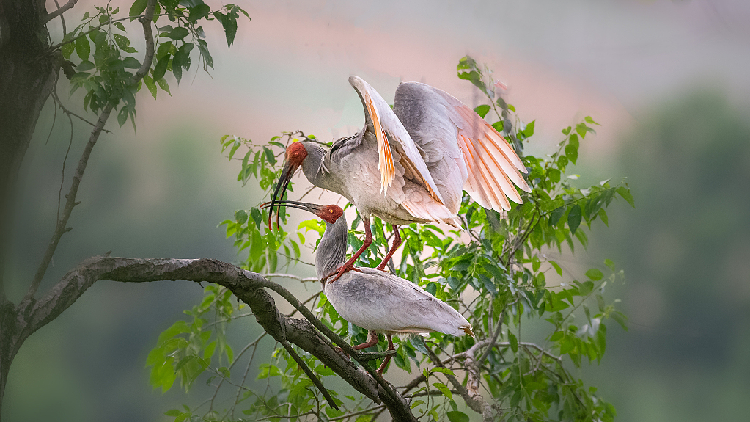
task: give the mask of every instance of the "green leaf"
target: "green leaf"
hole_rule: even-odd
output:
[[[145,9],[147,5],[147,0],[135,0],[131,7],[129,12],[129,16],[133,17],[134,16],[138,16],[142,14]]]
[[[599,280],[603,278],[603,274],[600,270],[596,269],[590,269],[586,272],[586,276],[593,280]]]
[[[251,207],[251,216],[256,225],[257,229],[260,230],[260,227],[263,222],[262,214],[258,208],[253,207],[252,209]]]
[[[427,355],[428,353],[422,337],[414,335],[416,336],[410,336],[410,343],[413,347],[415,349],[421,353]]]
[[[604,263],[611,271],[615,271],[615,264],[613,261],[609,259],[605,259]]]
[[[446,412],[446,417],[447,415],[449,421],[452,422],[469,422],[469,416],[464,413],[460,411],[448,411],[450,412]]]
[[[572,234],[576,234],[575,233],[581,222],[581,207],[577,204],[571,207],[568,215],[567,222]]]
[[[75,42],[70,42],[66,44],[65,44],[61,47],[61,51],[63,56],[66,60],[69,59],[75,49]]]
[[[554,210],[553,210],[550,216],[549,222],[550,226],[555,226],[563,215],[564,215],[566,211],[566,207],[560,207]]]
[[[248,219],[248,215],[246,211],[242,210],[239,210],[235,212],[235,220],[240,224],[244,224]]]
[[[576,132],[582,137],[580,138],[585,138],[585,136],[590,129],[584,124],[586,123],[580,123],[576,125]]]
[[[269,149],[265,147],[264,146],[264,151],[266,158],[267,161],[273,166],[275,165],[277,161],[272,151]]]
[[[223,13],[217,11],[213,13],[216,18],[222,25],[224,29],[228,46],[231,46],[234,40],[237,30],[236,12],[234,13],[223,14]]]
[[[489,97],[490,96],[487,88],[484,82],[483,82],[481,73],[477,66],[476,61],[468,56],[464,56],[459,62],[457,66],[458,76],[461,79],[468,80],[477,87]]]
[[[516,337],[513,333],[509,332],[508,331],[508,336],[511,348],[514,354],[518,353],[518,341]]]
[[[176,40],[181,40],[186,37],[189,33],[188,29],[183,27],[175,27],[167,34],[171,39]]]
[[[87,60],[83,60],[77,67],[76,65],[76,70],[79,72],[84,72],[92,69],[96,66],[93,63]]]
[[[490,110],[492,108],[488,105],[478,105],[474,110],[480,117],[484,118]]]
[[[136,58],[132,57],[125,57],[123,60],[123,64],[125,68],[131,68],[135,69],[140,68],[141,64]]]
[[[585,119],[586,122],[590,124],[600,125],[600,124],[594,121],[590,116],[586,116]]]
[[[128,109],[126,106],[122,106],[120,110],[117,117],[117,120],[120,126],[123,126],[126,121],[127,123],[128,115]]]
[[[559,264],[554,261],[548,261],[554,268],[556,272],[559,276],[562,276],[562,269]]]
[[[442,367],[436,367],[431,369],[431,372],[437,372],[442,373],[448,375],[455,376],[455,374],[451,369]]]
[[[88,38],[83,35],[76,40],[75,45],[75,49],[77,54],[81,60],[88,60],[90,53],[90,44]]]
[[[168,54],[159,59],[155,67],[152,72],[153,78],[154,81],[158,81],[162,79],[166,72],[169,62],[169,56]]]
[[[524,136],[527,138],[533,137],[535,125],[535,120],[526,125],[525,129],[523,131]]]
[[[209,15],[210,11],[210,7],[201,1],[201,3],[189,8],[189,13],[188,20],[193,23]]]
[[[631,207],[635,207],[634,204],[634,200],[632,195],[629,189],[625,186],[621,186],[617,188],[617,193],[628,202],[631,206]]]
[[[452,392],[448,389],[446,385],[440,382],[436,382],[432,385],[436,388],[440,391],[441,391],[443,395],[447,397],[448,399],[452,399]]]
[[[143,80],[147,88],[150,92],[154,99],[156,99],[157,95],[157,88],[152,77],[147,74],[147,75],[144,76]]]
[[[127,37],[120,34],[113,34],[113,37],[118,47],[122,50],[132,54],[133,53],[137,52],[136,49],[130,46],[130,41]]]
[[[565,156],[575,165],[578,157],[578,149],[577,145],[569,144],[565,146]]]

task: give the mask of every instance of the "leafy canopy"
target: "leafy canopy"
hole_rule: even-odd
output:
[[[534,138],[534,121],[521,125],[513,107],[498,96],[490,73],[467,56],[458,63],[458,77],[470,81],[484,93],[489,103],[478,106],[475,111],[486,119],[494,111],[494,127],[514,144],[528,170],[531,193],[523,193],[524,204],[514,204],[506,216],[481,208],[465,193],[459,213],[467,231],[447,230],[432,224],[412,225],[401,229],[405,240],[395,266],[396,274],[421,286],[462,313],[471,323],[477,336],[456,338],[435,332],[427,336],[395,339],[396,352],[386,376],[411,380],[399,389],[419,420],[468,421],[472,412],[463,401],[465,393],[483,395],[493,413],[506,420],[553,420],[612,421],[616,410],[570,371],[585,362],[600,362],[606,351],[607,321],[613,319],[625,329],[626,318],[603,293],[608,285],[622,280],[623,272],[610,260],[581,274],[567,272],[561,263],[549,257],[589,244],[587,234],[599,221],[608,226],[607,207],[617,196],[634,205],[627,183],[611,184],[608,180],[581,189],[568,171],[578,161],[579,146],[598,124],[590,117],[564,129],[556,150],[544,158],[523,154],[523,146]],[[386,410],[345,386],[330,392],[339,408],[330,407],[294,359],[281,347],[255,365],[255,351],[266,334],[249,343],[230,345],[225,334],[231,323],[250,316],[227,290],[210,285],[201,304],[186,312],[188,320],[177,322],[161,336],[149,357],[152,385],[166,391],[178,380],[187,390],[202,373],[215,388],[236,391],[220,411],[215,394],[204,407],[176,409],[166,413],[176,420],[324,420],[371,421]],[[296,229],[267,229],[267,211],[252,207],[221,223],[238,248],[243,269],[265,273],[294,269],[303,258],[303,248],[314,248],[326,225],[315,218],[301,222]],[[222,150],[231,161],[243,149],[238,180],[244,184],[252,180],[268,195],[279,175],[285,148],[291,141],[316,139],[299,132],[285,132],[264,145],[256,145],[247,139],[226,136],[221,139]],[[367,331],[342,320],[321,291],[304,301],[326,325],[355,344],[366,341]],[[382,221],[373,218],[373,245],[362,254],[359,265],[375,267],[387,252],[389,236]],[[334,374],[314,357],[298,350],[305,363],[328,384],[341,385],[332,380]],[[349,245],[352,251],[362,246],[359,214],[351,223]],[[256,382],[266,382],[266,390],[245,387],[248,370],[258,371]],[[242,360],[243,368],[236,366],[243,354],[251,358]],[[385,351],[384,341],[376,347]],[[282,208],[282,222],[288,219]]]

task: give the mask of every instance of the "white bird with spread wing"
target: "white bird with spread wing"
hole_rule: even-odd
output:
[[[515,151],[498,132],[471,109],[446,92],[418,82],[401,83],[397,89],[393,110],[371,86],[359,77],[353,76],[348,80],[358,93],[365,109],[365,128],[355,135],[335,141],[329,151],[311,141],[293,143],[287,148],[285,166],[272,198],[271,205],[283,197],[289,180],[300,165],[306,177],[314,185],[341,194],[357,207],[364,221],[365,237],[363,246],[337,271],[336,278],[350,270],[358,257],[372,242],[370,215],[376,215],[393,226],[396,239],[378,269],[382,270],[401,242],[398,226],[411,223],[442,222],[459,227],[460,221],[457,216],[464,189],[480,205],[497,211],[510,210],[510,202],[523,203],[515,185],[530,193],[530,188],[520,173],[527,171]]]

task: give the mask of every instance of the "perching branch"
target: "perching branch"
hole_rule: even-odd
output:
[[[321,326],[326,328],[307,308],[301,307],[307,312],[302,312],[309,319],[294,319],[284,316],[279,310],[270,294],[264,289],[271,288],[285,296],[285,289],[267,280],[259,274],[250,272],[224,262],[210,259],[144,259],[101,257],[94,257],[84,262],[78,267],[68,273],[38,303],[24,302],[22,311],[26,324],[20,327],[16,344],[21,344],[25,338],[58,316],[69,307],[92,285],[99,280],[109,280],[131,283],[149,282],[163,280],[185,280],[197,282],[208,282],[218,284],[232,291],[237,298],[247,304],[261,327],[277,341],[293,344],[313,355],[358,391],[376,403],[384,403],[394,420],[415,420],[405,399],[389,384],[382,379],[375,379],[364,369],[335,349],[333,345],[316,327]],[[347,343],[342,341],[342,349],[352,348]],[[353,353],[355,359],[366,359]]]

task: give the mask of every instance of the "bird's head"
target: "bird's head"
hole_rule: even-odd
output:
[[[308,154],[304,145],[300,142],[294,142],[286,148],[285,160],[281,176],[277,183],[269,206],[271,209],[268,223],[270,231],[271,228],[271,221],[275,204],[284,197],[284,194],[292,177],[296,171],[302,164]],[[276,226],[279,227],[279,216],[277,212]]]
[[[343,209],[336,205],[319,205],[294,201],[279,200],[273,203],[266,203],[261,205],[260,208],[267,208],[285,206],[305,210],[310,212],[325,221],[332,224],[336,222],[343,214]]]

